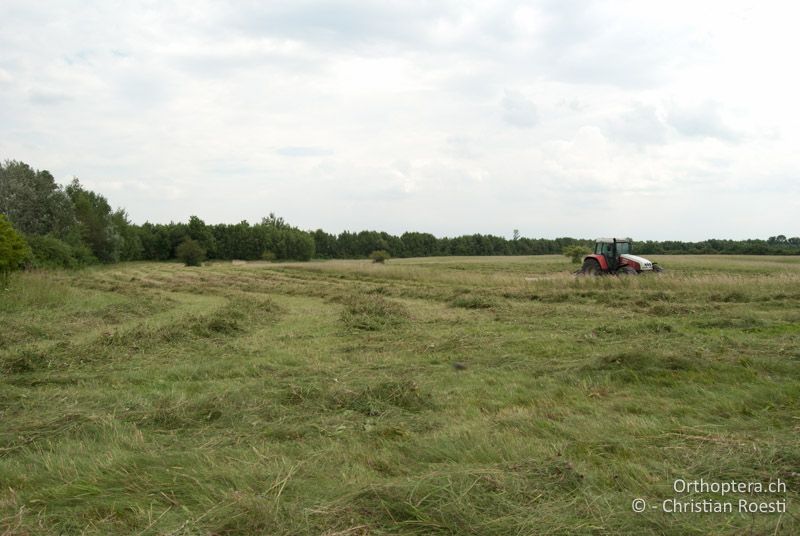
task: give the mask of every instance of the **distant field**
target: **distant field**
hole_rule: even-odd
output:
[[[396,259],[383,266],[360,261],[233,265],[223,262],[195,269],[167,263],[134,263],[67,272],[20,274],[0,299],[0,535],[111,534],[497,534],[800,534],[800,257],[653,256],[668,272],[625,278],[574,278],[567,258],[549,256]],[[786,513],[665,513],[661,502],[674,498],[680,501],[787,501]],[[677,480],[785,482],[784,493],[676,493],[671,486]],[[648,501],[643,514],[631,511],[635,497]]]

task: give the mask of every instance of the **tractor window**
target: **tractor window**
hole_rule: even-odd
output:
[[[608,256],[613,256],[614,248],[614,244],[610,243],[598,242],[595,247],[595,254],[602,254]],[[616,242],[616,255],[625,254],[629,254],[631,250],[631,244],[628,242]]]

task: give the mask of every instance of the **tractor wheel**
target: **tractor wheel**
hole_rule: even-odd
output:
[[[629,276],[634,275],[638,275],[638,272],[633,267],[629,266],[623,266],[617,273],[618,275]]]
[[[599,263],[594,259],[590,258],[585,260],[579,272],[580,275],[589,276],[596,276],[602,273]]]
[[[653,264],[653,272],[657,273],[661,273],[665,271],[664,270],[661,266],[657,264]]]

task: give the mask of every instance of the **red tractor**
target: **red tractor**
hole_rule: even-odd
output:
[[[594,253],[586,256],[581,268],[577,273],[581,275],[599,275],[604,274],[627,275],[636,275],[642,272],[662,272],[663,270],[660,266],[644,258],[631,254],[632,239],[601,238],[596,240]]]

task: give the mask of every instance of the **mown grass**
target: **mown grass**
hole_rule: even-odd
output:
[[[574,279],[567,260],[555,257],[402,259],[379,265],[359,261],[183,267],[176,264],[136,263],[69,272],[22,273],[0,297],[0,534],[766,534],[797,534],[800,480],[800,259],[763,257],[662,257],[665,275],[633,278]],[[630,501],[640,496],[654,505],[672,497],[700,500],[705,494],[678,495],[670,489],[675,478],[787,483],[787,494],[761,496],[762,500],[787,499],[786,514],[633,513]]]

